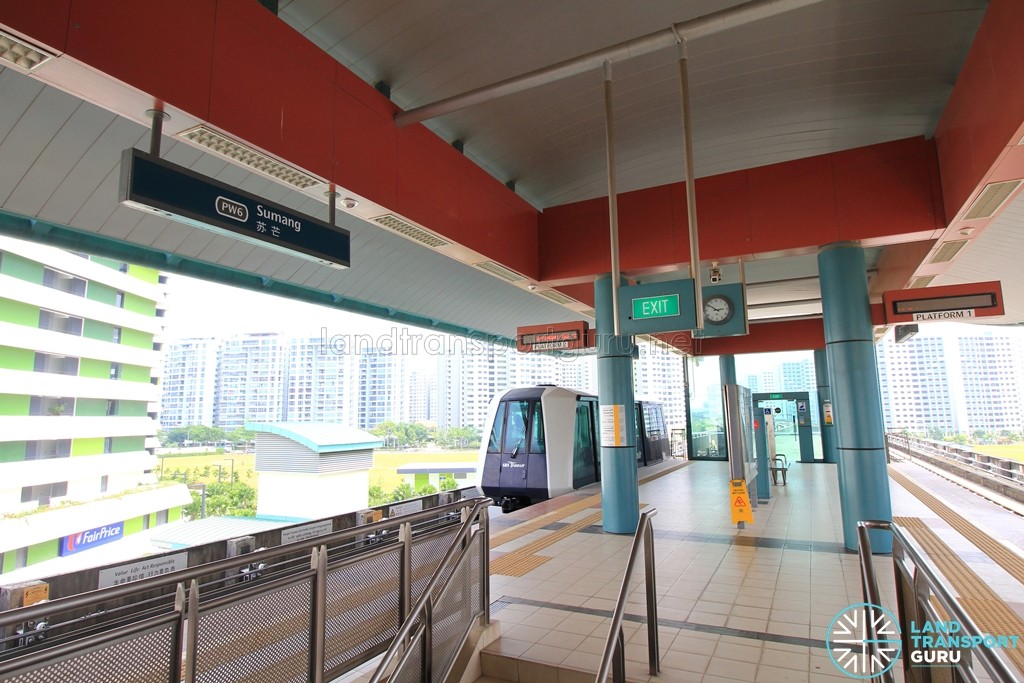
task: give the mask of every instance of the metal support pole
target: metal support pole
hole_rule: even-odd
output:
[[[686,52],[686,42],[677,34],[680,56],[678,61],[680,76],[680,89],[684,145],[685,175],[690,253],[690,270],[694,283],[694,288],[696,319],[696,330],[704,330],[703,301],[700,267],[698,229],[695,190],[695,176],[692,143],[692,127]]]
[[[481,539],[481,549],[480,566],[481,576],[480,580],[481,586],[481,625],[486,628],[490,623],[490,588],[489,581],[490,577],[489,562],[489,511],[485,508],[478,513],[479,519],[479,531]]]
[[[160,110],[154,109],[150,109],[145,113],[151,117],[152,121],[149,153],[154,156],[159,157],[160,153],[163,121],[171,116]]]
[[[649,669],[650,675],[657,675],[660,671],[656,583],[653,527],[649,522],[645,529],[644,537],[645,549],[645,574],[648,632]]]
[[[315,683],[323,683],[324,679],[326,611],[327,547],[324,545],[319,548],[312,548],[311,567],[316,573],[314,583],[312,628],[313,628],[312,640],[313,646],[311,653],[311,680]]]
[[[337,191],[332,189],[324,193],[328,198],[328,223],[332,226],[336,226],[336,202],[339,195]]]
[[[614,149],[614,127],[613,116],[611,62],[604,62],[604,90],[606,133],[606,150],[608,181],[610,235],[612,299],[613,333],[616,337],[620,335],[618,291],[621,277],[619,258],[619,242],[616,179],[616,171]]]
[[[185,666],[184,679],[185,683],[196,683],[196,666],[199,589],[197,580],[193,579],[189,585],[186,624],[185,657]]]
[[[411,524],[407,522],[401,524],[399,528],[399,541],[402,545],[400,573],[399,618],[399,623],[404,624],[410,612],[412,605],[412,564],[411,553],[412,537]]]
[[[624,639],[623,631],[620,625],[616,638],[616,645],[612,670],[613,683],[625,683],[626,679],[625,674]]]
[[[432,683],[432,646],[433,610],[432,601],[429,597],[424,606],[423,614],[424,626],[423,631],[424,635],[423,656],[423,675],[422,679],[423,683]]]
[[[179,613],[179,624],[172,636],[171,657],[169,669],[169,683],[180,683],[182,679],[182,659],[181,654],[183,645],[182,640],[186,626],[187,602],[184,583],[178,583],[176,586],[174,610]]]

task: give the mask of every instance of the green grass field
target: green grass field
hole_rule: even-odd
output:
[[[218,481],[218,463],[220,467],[221,479],[226,483],[229,479],[232,459],[238,480],[258,489],[258,477],[255,472],[255,455],[251,453],[237,453],[159,456],[165,477],[171,477],[176,469],[180,472],[188,471],[188,483],[201,483],[212,484]],[[397,468],[408,463],[453,462],[476,462],[478,452],[473,450],[403,451],[376,451],[374,458],[374,464],[369,473],[370,485],[378,484],[388,492],[403,482],[405,476],[397,474]]]
[[[1004,458],[1024,462],[1024,443],[1013,443],[1015,444],[997,445],[978,445],[970,447],[976,451],[991,456]]]

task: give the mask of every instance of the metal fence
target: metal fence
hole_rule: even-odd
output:
[[[409,620],[413,605],[436,596],[435,619],[444,634],[439,639],[447,658],[454,637],[448,627],[487,605],[487,499],[480,498],[449,504],[421,512],[140,581],[0,613],[0,633],[13,632],[0,640],[0,679],[14,683],[39,683],[57,680],[84,683],[117,681],[203,683],[310,681],[330,680],[384,652]],[[465,559],[468,544],[476,548],[475,559]],[[107,611],[104,604],[120,605]]]

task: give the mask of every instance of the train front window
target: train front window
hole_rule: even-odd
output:
[[[540,402],[536,402],[531,415],[530,448],[530,453],[539,454],[545,453],[545,442],[543,424],[543,413]]]
[[[498,406],[488,444],[487,452],[494,453],[500,452],[502,430],[504,425],[506,408],[507,403],[501,402]]]
[[[528,423],[530,403],[529,401],[507,401],[507,407],[508,411],[502,453],[517,453],[523,450],[525,445],[526,429]]]

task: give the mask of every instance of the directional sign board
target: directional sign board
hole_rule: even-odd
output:
[[[348,231],[230,186],[136,149],[128,149],[123,153],[121,171],[120,200],[123,204],[199,228],[223,234],[225,231],[242,240],[289,254],[303,256],[332,267],[348,267],[350,263],[350,236]]]
[[[694,329],[696,325],[696,315],[694,307],[694,282],[690,279],[665,282],[648,283],[618,288],[618,292],[620,333],[625,335],[650,334]]]

